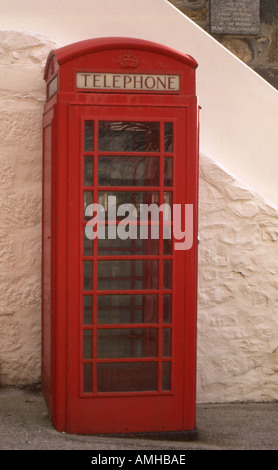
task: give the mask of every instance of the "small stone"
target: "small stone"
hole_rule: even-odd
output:
[[[253,51],[248,41],[244,39],[234,38],[224,38],[221,44],[241,60],[245,62],[246,63],[248,63],[252,61],[254,57]]]
[[[274,64],[278,64],[278,30],[276,29],[274,29],[271,34],[271,40],[270,44],[268,57],[269,63]]]

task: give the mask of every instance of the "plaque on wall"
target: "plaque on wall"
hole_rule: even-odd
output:
[[[222,34],[259,34],[260,24],[260,0],[211,0],[211,8],[210,23],[211,33]]]

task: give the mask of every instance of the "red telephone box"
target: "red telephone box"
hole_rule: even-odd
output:
[[[149,433],[193,439],[197,436],[195,418],[197,253],[198,135],[198,106],[195,91],[195,71],[197,64],[193,58],[158,44],[136,39],[118,38],[102,38],[85,41],[64,47],[49,54],[45,70],[47,97],[43,119],[43,235],[42,286],[42,388],[55,428],[60,431],[85,434],[120,434]],[[188,229],[185,244],[177,234],[174,207],[180,207],[182,224]],[[154,222],[149,212],[143,222],[139,217],[141,208],[159,207],[158,221]],[[102,227],[94,227],[96,208],[101,208]],[[135,215],[128,227],[124,217],[131,206]],[[161,207],[167,207],[171,217],[166,224]],[[187,206],[192,218],[184,220]],[[164,236],[164,225],[168,226],[168,235]],[[156,235],[149,234],[154,228]]]

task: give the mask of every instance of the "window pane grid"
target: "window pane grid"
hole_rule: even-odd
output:
[[[172,203],[173,178],[172,173],[172,157],[173,147],[171,143],[172,123],[150,123],[136,130],[137,123],[124,122],[108,124],[113,137],[107,140],[103,132],[103,124],[108,125],[105,121],[101,121],[98,132],[96,121],[94,131],[86,131],[87,120],[84,127],[88,138],[84,140],[83,163],[83,193],[84,214],[82,222],[82,255],[85,276],[84,283],[83,338],[83,370],[81,394],[128,392],[169,392],[171,388],[171,324],[172,318],[169,305],[164,299],[163,291],[166,287],[168,296],[172,294],[172,266],[168,264],[173,258],[170,248],[171,240],[161,240],[161,222],[157,253],[154,244],[147,255],[140,244],[126,247],[117,246],[111,247],[101,240],[88,241],[83,234],[89,217],[85,217],[85,210],[88,204],[98,201],[106,195],[114,195],[117,190],[122,204],[125,198],[136,205],[140,203]],[[101,275],[101,262],[128,261],[125,272],[116,276],[108,272]],[[144,309],[139,298],[148,296],[157,297],[157,313],[154,318],[144,319]],[[130,297],[130,304],[125,306],[109,305],[98,306],[98,298],[115,297],[115,291]],[[144,287],[145,275],[143,262],[147,260],[151,263],[159,263],[154,272],[154,278]],[[108,332],[112,333],[112,340],[117,343],[123,357],[111,357],[111,338]],[[155,333],[150,347],[144,347],[144,335]],[[146,131],[149,126],[156,137],[156,144],[152,143]],[[125,382],[128,370],[138,385]],[[118,125],[124,125],[127,139],[120,135]],[[108,166],[114,165],[114,174],[107,176]],[[121,172],[126,164],[127,174],[121,179]],[[135,331],[133,338],[125,339],[124,347],[121,342]],[[123,316],[125,324],[118,319],[119,311]],[[104,346],[98,346],[97,338],[103,341]],[[133,340],[137,345],[131,354]],[[159,197],[148,196],[158,191]],[[152,221],[146,221],[147,225],[151,228]],[[94,151],[99,148],[97,158]],[[144,370],[144,364],[149,364],[148,368]],[[92,121],[88,121],[88,129],[91,125]],[[129,283],[121,286],[121,281]],[[135,264],[139,256],[140,263]],[[114,317],[110,319],[111,311]]]

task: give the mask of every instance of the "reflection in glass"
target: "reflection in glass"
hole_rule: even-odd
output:
[[[83,358],[86,359],[91,359],[93,354],[93,334],[92,330],[83,330]]]
[[[167,390],[171,390],[171,362],[163,362],[162,365],[162,390],[167,391]]]
[[[163,263],[163,288],[166,289],[171,289],[172,287],[172,261],[170,260],[164,260]]]
[[[112,290],[157,289],[158,287],[158,260],[114,260],[104,261],[100,260],[98,263],[98,290]]]
[[[86,325],[91,325],[93,321],[92,302],[92,296],[88,295],[84,295],[86,296],[83,296],[83,324]]]
[[[169,122],[164,124],[164,151],[167,152],[173,152],[173,123]]]
[[[158,374],[156,362],[134,362],[130,363],[100,363],[97,367],[97,392],[134,392],[153,391],[157,390],[157,380]]]
[[[98,191],[98,203],[104,208],[105,212],[105,217],[109,216],[108,215],[108,207],[111,221],[112,217],[121,218],[129,216],[130,218],[135,220],[137,215],[138,219],[140,216],[140,204],[148,204],[146,205],[154,204],[159,204],[159,192],[139,191]],[[130,207],[130,209],[125,211],[123,207],[121,213],[119,213],[119,206],[124,204],[130,204],[135,207],[136,211],[132,211],[133,208]]]
[[[164,158],[164,186],[173,186],[173,159],[171,158]]]
[[[98,178],[100,186],[159,186],[159,158],[155,157],[129,156],[105,156],[99,157],[98,166]]]
[[[172,295],[170,294],[164,294],[163,297],[163,323],[171,323],[172,319]]]
[[[163,195],[164,203],[164,204],[168,204],[170,207],[171,209],[172,207],[172,202],[173,196],[172,192],[168,191],[166,193],[165,191]],[[170,218],[166,219],[169,220],[169,219]]]
[[[94,129],[94,122],[92,121],[85,121],[84,126],[84,151],[93,151],[93,147]]]
[[[89,215],[85,216],[85,213],[87,206],[93,203],[93,192],[91,191],[84,191],[84,220],[88,220],[92,218],[92,215]]]
[[[144,323],[156,323],[158,319],[158,299],[157,295],[147,294],[149,295],[118,295],[104,295],[98,296],[97,319],[98,324],[121,324]]]
[[[83,231],[84,239],[83,243],[84,249],[84,256],[92,256],[93,254],[93,240],[89,239],[86,235],[85,231],[86,227],[84,225]]]
[[[163,254],[166,255],[171,255],[172,253],[172,239],[164,239],[163,242]]]
[[[93,262],[91,261],[86,261],[88,260],[84,261],[84,270],[83,275],[84,287],[84,291],[88,291],[92,290],[93,284]]]
[[[122,237],[123,233],[119,234],[116,225],[110,225],[110,234],[115,232],[116,239],[109,239],[108,226],[105,227],[105,239],[98,239],[98,254],[102,256],[121,255],[158,255],[159,239],[151,239],[151,227],[150,225],[146,227],[149,233],[147,233],[148,237],[147,239],[140,239],[140,226],[127,224],[125,229],[126,239]],[[136,238],[132,238],[133,234]]]
[[[93,157],[86,156],[85,158],[84,156],[84,186],[93,186]]]
[[[162,333],[162,353],[163,357],[170,357],[171,355],[171,328],[163,328]]]
[[[157,357],[157,344],[158,334],[156,328],[136,328],[132,329],[128,328],[122,329],[117,328],[113,329],[99,329],[97,333],[97,358],[128,358],[151,357]]]
[[[92,364],[84,364],[83,367],[83,392],[86,393],[91,393],[92,391],[92,387],[93,373]]]
[[[144,152],[159,151],[159,123],[153,122],[125,122],[117,121],[113,122],[103,121],[99,123],[99,151],[107,151]]]
[[[171,238],[164,238],[163,243],[163,254],[166,255],[171,255],[173,251],[172,250],[172,227],[167,227],[167,233],[168,235],[168,230],[171,234]]]

